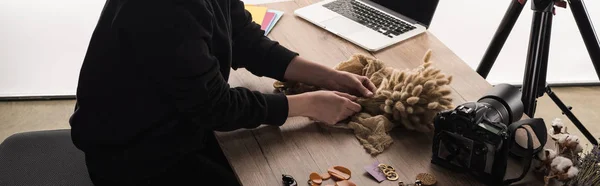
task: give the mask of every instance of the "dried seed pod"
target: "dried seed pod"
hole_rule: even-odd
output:
[[[402,94],[400,91],[394,91],[392,95],[392,99],[395,101],[401,100]]]
[[[411,97],[407,99],[407,103],[410,105],[414,105],[419,101],[419,97]]]
[[[419,96],[421,93],[423,89],[423,86],[419,85],[417,85],[412,91],[412,95],[415,96]]]
[[[453,76],[448,76],[448,83],[449,85],[452,81],[453,80]]]
[[[427,107],[429,107],[427,108],[432,110],[435,109],[439,106],[439,103],[437,102],[432,102],[430,103],[429,103]]]
[[[435,78],[437,79],[441,79],[445,78],[445,75],[443,74],[438,74]]]

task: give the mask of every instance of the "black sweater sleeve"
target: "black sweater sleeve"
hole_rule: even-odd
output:
[[[277,42],[272,40],[265,36],[261,26],[252,21],[252,15],[245,9],[243,1],[238,0],[231,0],[231,19],[233,31],[232,35],[233,43],[233,53],[237,55],[233,55],[233,68],[243,67],[247,69],[255,75],[268,77],[283,81],[285,82],[284,75],[287,68],[292,59],[298,55],[298,54],[284,47]]]
[[[149,80],[157,85],[158,89],[168,102],[174,105],[179,115],[205,128],[220,131],[226,131],[244,128],[253,128],[262,124],[281,125],[286,121],[288,112],[287,98],[283,95],[264,94],[241,87],[232,88],[223,77],[220,71],[218,59],[210,53],[208,42],[211,38],[211,21],[199,20],[182,7],[161,7],[161,12],[138,12],[123,24],[122,37],[126,38],[136,56],[136,61]],[[251,56],[252,51],[237,50],[237,55]]]

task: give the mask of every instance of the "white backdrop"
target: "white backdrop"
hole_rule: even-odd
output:
[[[20,0],[16,1],[0,0],[0,97],[74,95],[80,67],[91,35],[104,4],[105,0],[60,0],[56,1],[38,0]],[[475,70],[511,0],[483,0],[479,1],[455,0],[442,0],[432,24],[431,31]],[[569,9],[558,9],[553,26],[550,60],[548,70],[548,81],[565,83],[576,82],[594,82],[598,80],[593,70],[591,62]],[[520,84],[522,80],[532,14],[529,3],[524,10],[488,78],[491,83],[502,82]],[[600,30],[600,2],[596,0],[586,0],[588,10],[596,30]]]
[[[80,67],[91,35],[93,31],[105,1],[101,0],[60,0],[56,1],[42,0],[0,0],[0,97],[27,96],[74,95]]]
[[[510,0],[441,0],[431,27],[431,32],[435,35],[475,70],[476,69],[511,2]],[[567,6],[567,9],[557,8],[556,13],[553,19],[547,77],[548,83],[579,83],[598,82],[598,78],[594,70],[593,66],[573,17],[571,10]],[[522,84],[526,62],[527,51],[533,13],[530,0],[525,6],[509,37],[489,74],[487,80],[493,84],[499,83]],[[585,0],[589,15],[597,34],[600,30],[600,0]]]

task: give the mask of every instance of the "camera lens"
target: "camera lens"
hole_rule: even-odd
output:
[[[516,87],[508,84],[498,84],[493,87],[487,94],[477,101],[487,105],[492,109],[484,114],[490,121],[501,122],[507,125],[519,120],[522,118],[524,110],[523,104],[521,100],[521,94],[520,90]]]

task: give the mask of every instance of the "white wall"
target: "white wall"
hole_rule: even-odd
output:
[[[50,95],[74,95],[80,67],[87,48],[89,40],[104,4],[105,0],[60,0],[56,1],[42,0],[0,0],[0,97]]]
[[[441,0],[430,30],[460,57],[474,69],[478,66],[511,1],[512,0]],[[557,8],[553,23],[547,77],[548,83],[575,83],[598,82],[598,79],[570,9]],[[487,80],[492,84],[501,83],[522,84],[524,73],[530,31],[533,14],[530,0],[525,6],[509,37],[488,76]],[[584,0],[596,32],[600,33],[600,0]]]
[[[85,54],[90,37],[105,2],[104,0],[60,0],[56,1],[40,0],[0,0],[0,97],[59,95],[74,95],[80,67]],[[484,0],[478,1],[456,0],[441,0],[431,31],[453,50],[472,67],[476,68],[511,0]],[[569,9],[558,9],[554,22],[548,77],[548,82],[588,82],[597,80],[588,55]],[[520,84],[522,80],[532,14],[529,3],[524,10],[488,78],[491,83],[502,82]],[[586,3],[596,30],[600,30],[600,2],[596,0],[587,0]],[[502,79],[501,74],[508,78]]]

